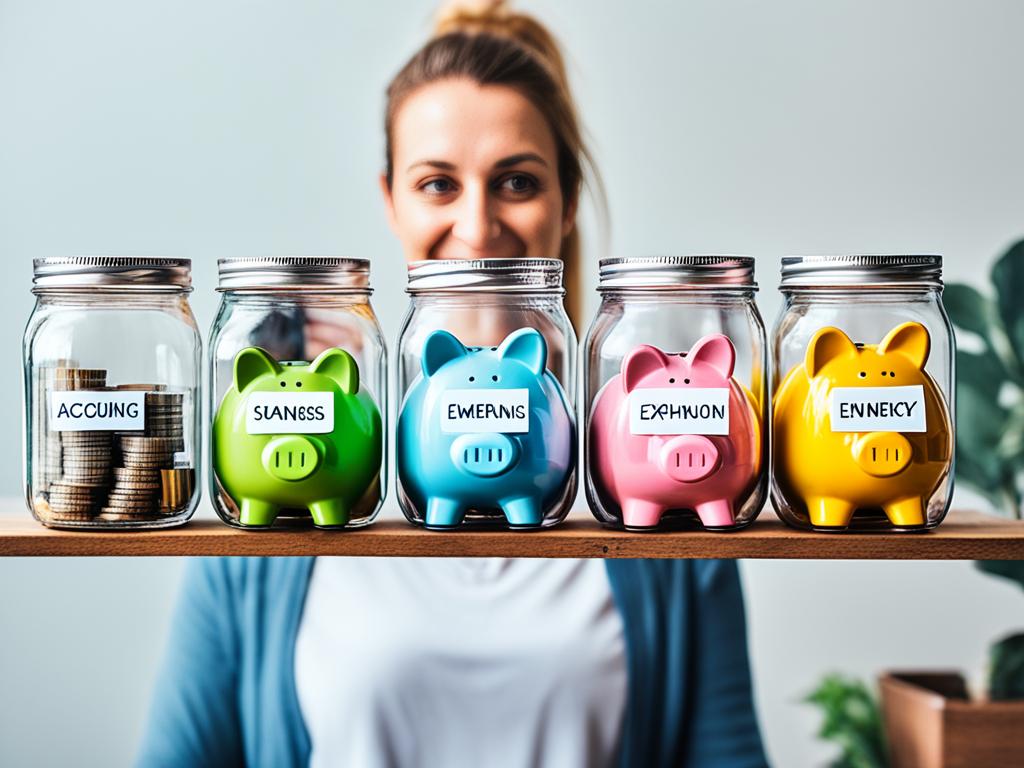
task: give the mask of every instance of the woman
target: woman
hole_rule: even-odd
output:
[[[319,559],[219,559],[190,565],[140,757],[141,765],[227,764],[395,766],[509,765],[762,766],[765,762],[752,703],[741,592],[735,562],[709,561]],[[578,253],[574,221],[586,157],[558,49],[548,32],[533,19],[493,4],[479,11],[456,10],[441,19],[438,35],[413,57],[387,90],[387,167],[381,181],[390,219],[409,259],[562,256],[566,261],[571,312],[579,325]]]

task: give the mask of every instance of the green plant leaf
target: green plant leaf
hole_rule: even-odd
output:
[[[870,690],[860,681],[845,678],[840,675],[828,675],[804,700],[815,705],[822,711],[823,720],[818,736],[835,744],[841,749],[838,759],[832,763],[833,768],[886,768],[888,761],[880,708],[877,700]]]
[[[1003,432],[996,447],[996,455],[1008,465],[1012,465],[1019,459],[1024,451],[1024,408],[1015,408],[1009,411],[1004,425]]]
[[[957,452],[956,474],[957,480],[979,491],[1003,514],[1019,518],[1021,502],[1015,479],[1024,459],[1024,422],[1024,408],[1016,407],[1012,410],[1000,405],[999,396],[1007,381],[1007,375],[999,358],[989,349],[980,354],[957,350],[957,382],[958,386],[956,446]]]
[[[996,303],[999,315],[1015,359],[1014,369],[1018,374],[1024,366],[1024,326],[1024,253],[1024,240],[1020,240],[1012,245],[995,263],[991,272],[991,279],[996,291]]]
[[[989,698],[995,701],[1024,699],[1024,633],[1017,633],[1001,639],[990,648],[989,657]]]
[[[993,474],[992,463],[975,462],[972,456],[968,455],[958,455],[956,467],[956,480],[958,484],[969,486],[981,495],[1001,514],[1007,516],[1015,516],[1014,510],[1003,489],[1002,477],[997,473]]]
[[[1013,581],[1024,590],[1024,561],[1010,561],[993,560],[989,561],[976,561],[978,569],[986,573]]]
[[[946,285],[943,291],[943,304],[952,323],[957,327],[980,336],[990,348],[992,346],[989,337],[990,330],[997,316],[993,303],[974,287],[965,284],[951,283]]]
[[[991,349],[980,353],[974,353],[956,349],[956,375],[958,392],[968,387],[982,392],[987,396],[997,398],[1000,390],[1007,378],[1007,372],[1001,359]]]

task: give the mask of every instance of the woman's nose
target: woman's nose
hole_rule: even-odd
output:
[[[453,236],[473,248],[482,249],[499,236],[501,227],[488,196],[484,190],[475,190],[467,189],[459,201],[452,230]]]

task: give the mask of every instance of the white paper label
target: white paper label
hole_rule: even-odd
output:
[[[837,387],[832,390],[830,412],[832,432],[866,432],[870,431],[920,433],[927,431],[923,386],[919,385],[886,387]]]
[[[458,389],[444,391],[441,397],[441,428],[443,433],[481,433],[488,432],[511,433],[529,433],[529,389]]]
[[[638,388],[628,394],[629,408],[630,432],[635,435],[729,435],[729,387],[711,388]]]
[[[334,392],[253,392],[248,396],[246,408],[246,431],[250,435],[291,433],[304,434],[322,434],[334,432]]]
[[[83,390],[79,391],[56,391],[50,393],[50,418],[49,428],[55,431],[142,431],[145,427],[145,391],[100,392]]]

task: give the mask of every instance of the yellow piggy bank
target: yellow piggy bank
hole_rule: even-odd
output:
[[[857,509],[882,509],[892,524],[901,527],[925,526],[928,501],[950,470],[953,436],[947,405],[934,380],[923,370],[929,354],[930,338],[925,326],[909,321],[892,329],[878,345],[856,345],[839,328],[822,327],[809,342],[804,362],[789,370],[774,397],[774,437],[773,470],[780,493],[798,512],[801,501],[814,527],[846,527]]]

